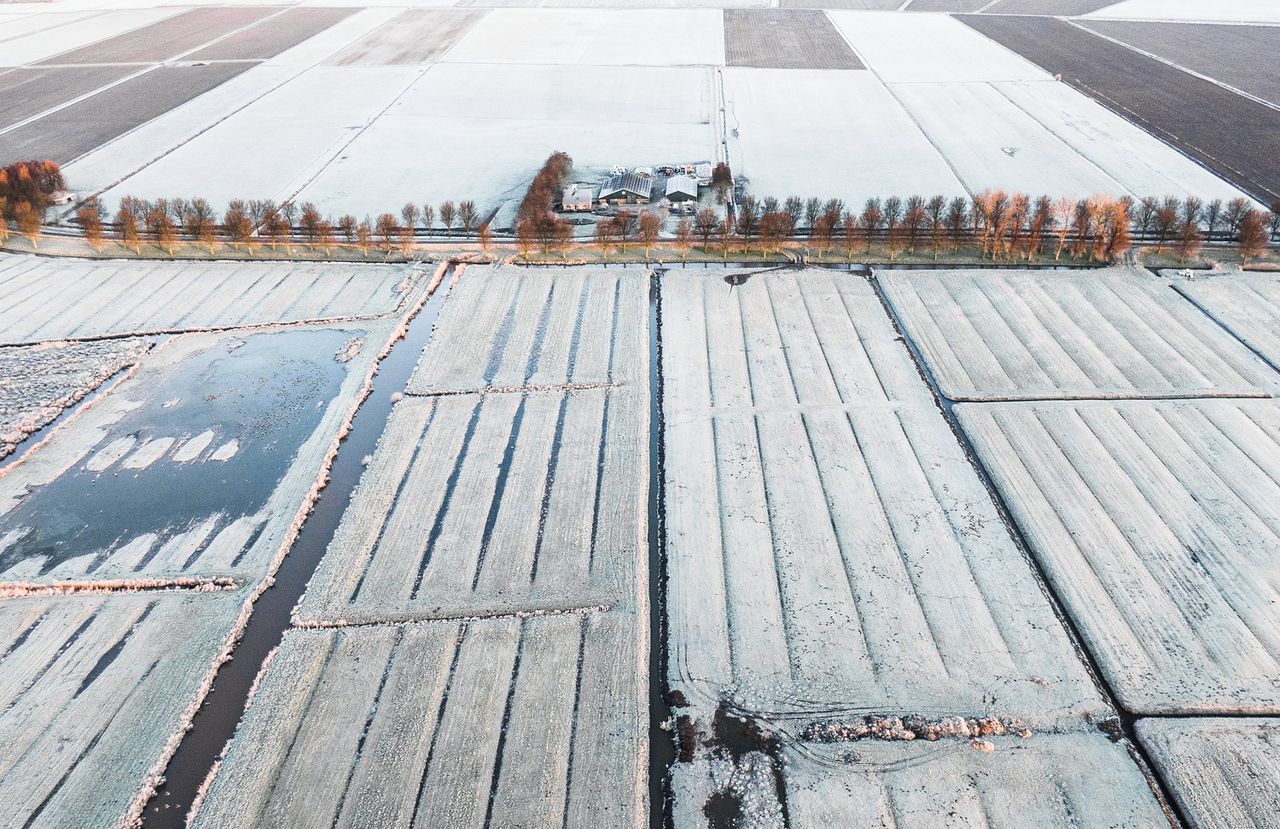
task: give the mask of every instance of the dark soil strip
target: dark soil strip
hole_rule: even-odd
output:
[[[995,13],[1067,16],[1083,15],[1115,4],[1116,0],[1000,0],[986,9],[986,13]]]
[[[210,90],[256,65],[252,63],[221,63],[199,66],[162,66],[113,86],[90,97],[0,135],[0,165],[31,158],[48,158],[64,164]]]
[[[328,483],[276,575],[274,584],[258,599],[243,636],[229,660],[219,670],[213,686],[166,769],[165,782],[145,808],[142,824],[146,829],[182,829],[195,796],[234,731],[245,710],[248,692],[267,655],[279,644],[290,623],[290,616],[334,534],[364,468],[362,458],[373,454],[391,412],[394,394],[402,393],[422,351],[429,340],[441,306],[449,291],[450,273],[409,326],[407,334],[379,364],[372,391],[360,407],[332,465]]]
[[[958,17],[967,25],[1035,63],[1172,146],[1268,205],[1280,200],[1280,115],[1279,111],[1055,18],[1015,16],[980,15]]]
[[[861,62],[824,12],[816,10],[749,9],[724,9],[724,30],[726,61],[728,66],[788,69],[865,69]]]
[[[356,9],[346,8],[295,8],[269,19],[258,25],[216,43],[185,58],[194,61],[217,60],[263,60],[271,58],[292,47],[318,34],[354,13]]]
[[[138,29],[46,59],[40,63],[53,64],[149,63],[167,60],[263,19],[276,9],[260,7],[205,7],[195,9]]]
[[[10,126],[107,85],[139,70],[136,66],[106,66],[102,67],[30,68],[17,68],[0,75],[0,128]]]

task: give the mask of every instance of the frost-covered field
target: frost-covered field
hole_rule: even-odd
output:
[[[1117,268],[1079,273],[1032,271],[885,271],[878,278],[902,325],[919,349],[945,395],[954,400],[1059,399],[1118,397],[1267,396],[1276,392],[1278,378],[1268,366],[1164,284],[1139,272]]]
[[[421,276],[415,268],[399,265],[288,263],[97,261],[0,254],[0,340],[7,344],[131,334],[188,331],[309,320],[336,320],[384,315],[397,309]]]
[[[1280,23],[1280,6],[1270,0],[1125,0],[1116,4],[1107,6],[1089,15],[1097,18],[1171,20],[1199,22]]]
[[[127,817],[141,808],[139,793],[154,785],[163,760],[171,752],[236,621],[246,596],[240,593],[187,594],[155,593],[8,599],[0,601],[0,756],[0,801],[6,825],[48,829],[109,829],[127,824]]]
[[[1280,719],[1213,719],[1145,719],[1137,722],[1137,733],[1163,775],[1171,782],[1174,796],[1195,829],[1235,829],[1246,826],[1267,829],[1280,828]]]
[[[142,339],[123,339],[78,343],[70,342],[47,342],[34,345],[0,348],[0,458],[10,454],[18,442],[52,421],[66,408],[73,405],[108,379],[135,362],[148,350],[149,343]]]
[[[1275,564],[1280,546],[1280,412],[1272,401],[1095,401],[957,406],[960,423],[1124,708],[1137,713],[1183,714],[1226,712],[1274,713],[1280,709],[1280,578]]]
[[[45,19],[40,23],[51,22],[51,26],[27,24],[21,27],[30,31],[13,30],[18,36],[5,40],[0,51],[0,66],[19,66],[46,60],[60,53],[73,50],[179,14],[183,9],[176,7],[134,8],[99,12],[95,14],[63,13],[40,15]]]
[[[343,825],[427,827],[637,827],[646,825],[644,732],[647,716],[636,675],[644,671],[634,618],[628,614],[590,613],[541,617],[486,619],[289,633],[261,679],[252,704],[193,824],[196,829]]]
[[[989,738],[993,750],[989,753],[947,744],[876,743],[824,746],[810,744],[786,750],[782,787],[786,800],[786,825],[795,829],[823,829],[840,826],[931,827],[953,826],[992,829],[1067,829],[1121,826],[1136,829],[1167,829],[1169,822],[1159,803],[1151,796],[1149,783],[1124,748],[1096,734],[1041,735],[1025,741],[1013,736]],[[721,824],[708,819],[721,814],[713,807],[703,809],[709,796],[748,793],[744,808],[749,826],[782,827],[782,807],[772,778],[769,757],[757,751],[735,768],[721,758],[678,765],[674,776],[675,824],[683,829],[714,829]]]
[[[581,387],[646,382],[648,365],[647,316],[648,273],[584,268],[543,270],[514,267],[469,267],[463,280],[453,291],[437,322],[437,334],[424,352],[407,390],[414,394],[571,385]]]
[[[271,329],[245,334],[192,334],[172,340],[149,355],[131,378],[59,429],[50,442],[0,478],[0,583],[5,591],[39,590],[49,585],[91,583],[100,585],[263,577],[294,528],[378,355],[391,334],[392,322],[312,329]]]
[[[899,103],[877,78],[865,71],[777,70],[733,67],[723,71],[729,131],[729,161],[735,173],[749,177],[751,192],[760,196],[842,198],[850,205],[861,205],[866,198],[916,193],[966,195],[964,186]]]
[[[646,547],[647,393],[640,389],[409,397],[398,404],[367,473],[309,590],[300,614],[302,620],[348,623],[607,606],[634,596]]]
[[[1187,297],[1213,318],[1227,327],[1234,335],[1275,365],[1280,365],[1280,277],[1265,272],[1233,275],[1201,274],[1190,281],[1175,277],[1171,277],[1171,283],[1177,291]]]

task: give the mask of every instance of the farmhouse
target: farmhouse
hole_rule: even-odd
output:
[[[589,185],[578,183],[572,183],[564,189],[562,199],[562,207],[564,211],[590,211],[593,205],[595,189]]]
[[[652,194],[653,182],[650,176],[632,172],[613,175],[602,186],[599,197],[600,203],[624,204],[647,204],[650,200]]]
[[[690,176],[677,174],[666,178],[665,197],[671,203],[696,202],[698,198],[698,185],[696,180]]]

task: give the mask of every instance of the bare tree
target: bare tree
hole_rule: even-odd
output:
[[[806,224],[809,228],[813,228],[818,218],[822,212],[822,201],[814,196],[805,201],[805,220]]]
[[[335,229],[333,223],[327,219],[322,219],[317,223],[316,234],[316,243],[324,252],[327,257],[336,242]]]
[[[441,203],[439,210],[439,215],[441,223],[447,233],[451,232],[455,220],[456,214],[454,202],[447,200]]]
[[[613,219],[597,222],[594,228],[594,242],[601,252],[602,258],[607,262],[609,251],[612,247],[615,235],[613,228],[612,229]]]
[[[248,246],[255,228],[255,223],[249,214],[243,201],[237,199],[230,202],[224,214],[223,223],[224,230],[231,239],[234,248],[243,245]]]
[[[101,205],[95,199],[83,204],[77,211],[76,218],[84,232],[86,240],[95,250],[100,252],[102,248],[103,236],[102,211]],[[4,217],[0,214],[0,224]]]
[[[19,201],[13,208],[14,218],[20,233],[27,237],[33,249],[38,249],[38,242],[41,236],[43,219],[40,210],[27,201]]]
[[[921,231],[927,219],[927,215],[924,199],[916,194],[908,198],[906,202],[903,223],[907,242],[910,252],[914,254]]]
[[[338,221],[338,229],[347,244],[354,244],[356,237],[356,231],[358,226],[358,222],[354,216],[347,214],[340,217]]]
[[[559,217],[552,218],[553,228],[554,242],[563,259],[567,259],[569,251],[572,245],[574,234],[573,224]]]
[[[398,232],[399,226],[394,215],[390,213],[383,213],[378,216],[375,223],[375,230],[377,235],[386,247],[388,252],[392,251],[398,239]]]
[[[1153,225],[1157,243],[1157,253],[1161,253],[1177,226],[1180,211],[1178,201],[1172,197],[1167,197],[1161,202],[1156,211]]]
[[[1224,218],[1230,237],[1236,237],[1241,227],[1244,218],[1251,208],[1247,198],[1237,197],[1228,202],[1224,214]]]
[[[958,250],[963,240],[965,231],[968,225],[968,202],[964,197],[958,196],[952,199],[947,208],[946,221],[947,230],[952,246],[952,253]]]
[[[468,200],[460,203],[458,207],[458,212],[459,220],[464,231],[469,234],[477,223],[479,218],[477,208],[474,201]]]
[[[710,239],[714,236],[720,221],[714,209],[709,207],[699,210],[695,217],[695,226],[697,234],[702,238],[702,245],[704,253],[708,252]]]
[[[1269,236],[1273,241],[1280,233],[1280,199],[1272,204],[1271,209],[1267,217],[1268,221],[1268,226]]]
[[[1155,215],[1160,204],[1155,197],[1147,196],[1141,199],[1137,206],[1135,213],[1135,223],[1141,235],[1145,238],[1153,230]],[[1221,204],[1219,200],[1219,209]]]
[[[115,217],[115,222],[122,246],[132,246],[136,254],[140,254],[140,237],[138,221],[137,217],[128,201],[128,196],[121,200]]]
[[[682,263],[687,261],[688,254],[693,244],[694,236],[693,224],[687,217],[680,219],[677,225],[675,233],[675,244],[681,255],[681,259]]]
[[[625,254],[627,242],[635,236],[638,221],[636,215],[629,210],[624,209],[617,212],[611,223],[615,238]]]
[[[299,221],[299,226],[305,240],[313,246],[316,244],[319,231],[319,225],[323,218],[315,204],[310,201],[302,205]]]
[[[421,219],[424,229],[429,233],[435,220],[435,212],[432,206],[428,203],[424,202],[421,207]]]
[[[407,202],[401,209],[400,214],[405,226],[408,230],[411,236],[417,224],[420,214],[418,206],[412,202]]]
[[[1215,198],[1208,202],[1205,207],[1203,215],[1206,232],[1206,238],[1211,240],[1221,220],[1223,212],[1223,201],[1219,198]]]
[[[532,218],[522,218],[517,222],[516,229],[516,237],[517,249],[521,257],[528,257],[534,246],[537,240],[536,228],[535,227],[536,221]]]
[[[716,195],[717,199],[720,203],[724,202],[733,186],[733,178],[732,173],[728,164],[724,162],[718,162],[713,169],[711,180],[711,185]]]
[[[487,258],[493,241],[492,231],[488,223],[483,223],[477,230],[477,235],[482,254]]]
[[[283,244],[287,254],[291,255],[292,239],[292,226],[290,221],[282,210],[275,210],[266,215],[264,222],[264,228],[270,242],[273,252],[279,244]]]
[[[752,196],[748,195],[743,197],[736,212],[736,232],[746,240],[749,247],[749,240],[757,231],[760,218],[760,206]]]
[[[1248,209],[1240,219],[1238,234],[1238,250],[1241,256],[1242,265],[1247,265],[1250,259],[1258,258],[1264,254],[1268,246],[1268,237],[1265,218],[1260,210]]]
[[[1072,221],[1075,213],[1076,202],[1068,197],[1060,197],[1053,201],[1053,209],[1056,245],[1055,250],[1055,261],[1059,261],[1071,230]]]
[[[787,214],[790,220],[792,231],[801,224],[804,217],[805,206],[803,201],[799,197],[793,196],[787,198],[783,205],[783,209]]]
[[[662,224],[661,219],[655,211],[647,210],[640,213],[638,223],[638,232],[639,238],[644,248],[645,259],[648,261],[652,245],[657,241]]]
[[[817,247],[819,257],[823,256],[831,247],[836,225],[839,220],[839,215],[824,211],[817,219],[811,231],[811,238]]]
[[[356,237],[357,245],[361,251],[366,259],[372,244],[373,233],[368,220],[366,219],[359,223],[356,229]]]
[[[880,199],[872,197],[866,200],[860,218],[862,227],[866,235],[867,254],[870,254],[872,240],[884,222],[884,215]]]
[[[860,226],[858,219],[852,212],[846,211],[843,215],[841,222],[842,236],[843,243],[846,253],[846,261],[852,261],[853,256],[857,242],[858,231]]]
[[[1195,258],[1201,249],[1203,242],[1203,238],[1196,223],[1184,222],[1178,235],[1177,246],[1180,264],[1185,265],[1189,259]]]
[[[156,207],[147,215],[148,227],[157,245],[169,255],[173,255],[177,239],[177,230],[167,210]]]

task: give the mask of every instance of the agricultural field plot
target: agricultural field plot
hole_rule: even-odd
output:
[[[727,68],[723,73],[729,127],[728,160],[735,173],[749,179],[751,192],[757,196],[840,198],[850,205],[861,205],[865,199],[910,193],[941,194],[948,197],[968,195],[962,183],[891,93],[869,72]]]
[[[0,36],[0,43],[11,43],[29,35],[103,14],[102,9],[88,9],[77,11],[65,11],[61,5],[53,8],[45,8],[38,12],[28,6],[26,11],[10,15],[5,15],[0,21],[5,26]]]
[[[565,615],[290,632],[269,664],[220,769],[192,824],[194,829],[347,825],[419,827],[630,827],[647,825],[646,751],[645,656],[632,617],[608,612]]]
[[[712,77],[709,68],[624,66],[597,66],[586,72],[579,66],[437,63],[301,192],[298,199],[315,201],[326,212],[376,215],[412,199],[474,199],[485,217],[502,207],[492,227],[511,227],[517,205],[534,174],[552,151],[567,151],[579,169],[608,169],[615,164],[671,163],[714,158],[717,128],[712,123]]]
[[[946,15],[909,15],[879,12],[833,11],[829,16],[872,71],[887,83],[928,82],[1049,80],[1050,76],[1039,68]]]
[[[34,345],[0,348],[0,460],[15,450],[16,444],[52,421],[64,410],[94,391],[104,382],[136,362],[148,349],[150,344],[144,339],[125,338],[112,340],[85,342],[51,342]]]
[[[722,12],[717,9],[497,9],[488,14],[443,57],[448,62],[492,64],[558,64],[575,66],[622,65],[680,66],[685,65],[720,65],[724,63]],[[630,43],[642,44],[640,48],[619,49],[619,37]]]
[[[1172,792],[1194,829],[1233,829],[1245,826],[1274,829],[1280,825],[1280,719],[1212,719],[1143,719],[1136,724],[1137,734],[1164,778],[1170,782]]]
[[[65,339],[88,339],[126,334],[169,333],[303,321],[355,319],[386,315],[400,308],[412,290],[422,282],[422,272],[418,266],[370,264],[209,262],[196,264],[155,261],[52,259],[22,255],[0,255],[0,329],[5,345]]]
[[[725,58],[728,66],[769,68],[773,69],[850,70],[865,68],[824,12],[816,10],[745,9],[724,9]]]
[[[321,33],[355,13],[355,8],[293,8],[265,20],[257,25],[218,41],[186,57],[193,61],[232,61],[269,59]]]
[[[219,123],[105,192],[103,202],[113,206],[123,194],[151,199],[179,193],[199,194],[221,211],[232,198],[289,200],[326,167],[423,73],[418,67],[318,67],[311,69],[262,96],[230,118]],[[371,215],[395,208],[416,195],[416,191],[395,202],[377,206]],[[384,169],[383,175],[400,180],[400,170]],[[386,159],[366,158],[365,162],[381,164]],[[421,152],[415,142],[409,142],[415,152]],[[229,158],[236,159],[233,167],[226,165]]]
[[[1089,29],[1251,94],[1280,106],[1280,74],[1258,59],[1258,55],[1275,54],[1280,50],[1280,26],[1204,25],[1181,23],[1091,20],[1084,23]]]
[[[1280,366],[1280,278],[1262,272],[1236,275],[1213,275],[1209,278],[1190,281],[1171,277],[1171,284],[1175,289],[1228,329],[1235,336],[1273,365]]]
[[[832,9],[876,10],[897,10],[902,4],[904,0],[779,0],[778,5],[782,8],[809,8]]]
[[[986,6],[982,12],[992,14],[1032,14],[1062,16],[1071,16],[1084,15],[1114,5],[1116,0],[997,0],[994,5]]]
[[[1280,549],[1280,514],[1274,509],[1280,492],[1280,410],[1272,401],[1094,401],[1078,403],[966,405],[957,407],[959,421],[1123,707],[1137,714],[1270,713],[1280,712],[1280,582],[1274,562]]]
[[[948,13],[969,12],[975,12],[979,10],[989,2],[989,0],[910,0],[905,7],[905,11],[926,12],[944,12]]]
[[[164,61],[178,56],[244,27],[250,26],[272,13],[272,9],[261,7],[232,7],[196,8],[147,26],[52,57],[43,62],[67,65],[83,64],[140,63]]]
[[[409,394],[505,389],[607,386],[648,382],[648,272],[626,272],[598,269],[549,270],[514,267],[470,267],[443,308],[434,335],[407,387]]]
[[[670,682],[688,701],[702,728],[721,705],[762,719],[793,741],[814,721],[883,712],[1013,718],[1036,731],[1081,728],[1084,714],[1105,716],[1108,710],[960,445],[921,380],[870,285],[862,277],[813,272],[755,275],[731,289],[716,275],[664,276],[662,302]],[[819,511],[793,509],[795,504],[815,505]]]
[[[124,9],[81,15],[39,14],[48,19],[49,26],[34,26],[20,36],[5,40],[0,51],[0,66],[21,66],[42,61],[58,54],[86,46],[162,20],[181,13],[183,9],[174,7]]]
[[[431,63],[437,61],[487,14],[487,10],[439,9],[408,9],[335,55],[327,62],[336,65],[410,65]]]
[[[1165,285],[1136,272],[1117,268],[1073,274],[1036,271],[890,271],[877,276],[905,331],[919,349],[943,394],[952,400],[1222,397],[1265,397],[1276,393],[1279,379],[1267,365]]]
[[[0,130],[34,116],[112,83],[138,71],[138,66],[108,66],[103,67],[47,68],[19,68],[0,72]]]
[[[1280,198],[1280,166],[1274,163],[1280,152],[1280,111],[1061,20],[1030,16],[971,15],[960,18],[969,26],[1021,54],[1107,106],[1210,169],[1267,205]]]
[[[693,829],[712,829],[723,824],[713,819],[736,810],[759,821],[748,825],[784,825],[797,829],[823,829],[840,826],[927,827],[984,827],[988,829],[1076,829],[1080,827],[1127,827],[1133,829],[1166,829],[1170,824],[1147,779],[1123,747],[1097,734],[1036,735],[1025,740],[1014,737],[990,737],[991,752],[976,750],[963,743],[879,743],[868,741],[829,746],[805,745],[784,751],[785,770],[757,751],[731,765],[724,757],[676,766],[676,825]],[[785,824],[778,794],[785,791]]]
[[[19,598],[0,601],[0,651],[3,655],[0,694],[0,808],[11,826],[104,829],[125,825],[141,808],[142,796],[156,784],[158,774],[202,695],[246,600],[242,593],[121,593],[117,594]]]
[[[398,403],[381,443],[298,613],[302,623],[352,623],[601,607],[632,602],[647,549],[647,393],[638,388],[626,391],[601,389],[513,394],[468,394],[406,399]]]
[[[1280,8],[1270,0],[1125,0],[1106,6],[1089,16],[1097,18],[1184,21],[1238,22],[1243,23],[1280,23]]]
[[[260,578],[273,566],[301,520],[378,355],[391,336],[392,321],[367,325],[263,330],[238,334],[194,334],[172,339],[146,357],[133,376],[62,426],[53,441],[28,455],[0,479],[0,582],[8,592],[38,591],[52,585],[134,586],[160,583],[227,582]]]
[[[0,136],[0,165],[35,158],[47,158],[63,163],[69,162],[120,135],[215,87],[252,67],[252,63],[227,62],[214,64],[159,66],[35,120],[8,130]]]

